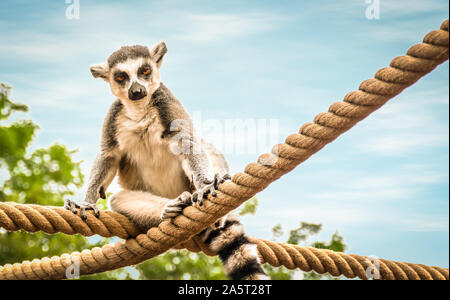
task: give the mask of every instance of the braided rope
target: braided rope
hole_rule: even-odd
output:
[[[11,202],[0,202],[0,227],[10,231],[17,231],[22,229],[29,232],[33,232],[42,231],[49,234],[60,232],[70,235],[77,234],[81,234],[85,236],[99,235],[103,237],[111,237],[116,236],[124,239],[137,236],[140,232],[129,219],[120,213],[109,211],[103,211],[98,219],[91,215],[84,221],[78,216],[67,210],[62,207],[45,206],[30,204],[25,205]]]
[[[60,279],[65,278],[66,269],[75,262],[79,263],[81,275],[101,272],[135,264],[160,254],[180,244],[201,231],[282,176],[287,173],[398,94],[449,58],[449,20],[445,20],[440,29],[428,33],[424,38],[423,43],[412,46],[405,55],[393,59],[389,67],[379,70],[372,79],[366,80],[360,85],[359,90],[348,93],[342,102],[337,102],[331,105],[328,112],[317,115],[312,123],[304,124],[300,129],[299,133],[290,135],[284,143],[276,146],[271,153],[261,155],[256,163],[250,163],[245,169],[244,173],[235,174],[230,182],[220,185],[216,198],[209,197],[202,207],[189,206],[184,209],[181,215],[172,220],[163,222],[157,227],[152,228],[145,234],[140,234],[123,242],[61,256],[8,265],[0,268],[0,279]],[[321,273],[327,272],[334,276],[343,275],[350,277],[368,278],[363,273],[371,263],[364,257],[311,248],[307,248],[259,240],[254,240],[264,261],[274,265],[285,265],[289,268],[296,267]],[[130,228],[123,231],[114,227],[111,220],[98,223],[88,219],[85,226],[71,220],[67,213],[53,214],[41,207],[40,216],[34,216],[29,208],[20,210],[16,205],[8,216],[4,211],[0,211],[0,219],[12,230],[21,226],[30,231],[40,230],[33,221],[28,223],[26,219],[44,223],[42,227],[50,233],[57,232],[55,223],[62,222],[61,229],[72,235],[77,230],[91,234],[96,231],[111,235],[115,234],[136,233]],[[380,274],[382,279],[448,279],[448,269],[380,260]],[[116,225],[125,222],[123,218],[109,212],[103,219],[118,218]],[[201,248],[195,239],[185,243],[187,248]],[[275,160],[277,161],[269,166],[264,163]],[[18,215],[18,221],[8,217]],[[62,209],[54,208],[55,212]]]
[[[31,232],[41,231],[52,234],[58,232],[69,234],[81,234],[85,236],[91,236],[95,234],[105,237],[118,236],[125,239],[137,236],[140,232],[133,223],[121,214],[109,211],[102,212],[100,218],[96,218],[91,212],[85,222],[71,212],[59,207],[5,203],[0,203],[0,227],[10,231],[24,230]],[[367,279],[367,269],[374,264],[373,260],[364,256],[352,255],[327,250],[273,242],[260,239],[250,238],[251,242],[257,245],[261,261],[277,267],[282,265],[289,269],[299,268],[304,271],[314,271],[320,274],[328,273],[334,276],[344,275],[349,278],[356,278]],[[385,260],[378,260],[380,276],[386,279],[434,279],[444,280],[449,278],[449,273],[447,269],[407,263],[402,263]],[[193,252],[203,251],[206,255],[214,256],[218,253],[213,251],[198,238],[194,238],[175,246],[176,250],[185,248]],[[15,268],[11,265],[6,265],[0,274],[8,278],[4,273],[8,273],[7,268]],[[40,272],[45,277],[40,277],[38,270],[36,274],[42,280],[48,275]],[[36,279],[28,274],[24,273],[27,278]],[[396,269],[397,273],[390,270]]]

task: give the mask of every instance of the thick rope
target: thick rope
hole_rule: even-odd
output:
[[[216,197],[209,197],[202,207],[189,206],[184,209],[181,215],[172,220],[163,222],[157,227],[151,228],[148,232],[129,239],[124,243],[119,242],[114,244],[61,256],[6,266],[0,268],[0,279],[63,279],[67,268],[75,262],[79,263],[81,275],[101,272],[135,264],[162,253],[195,235],[266,187],[271,183],[294,168],[398,94],[449,58],[449,48],[448,20],[445,20],[440,29],[431,32],[425,36],[423,43],[412,46],[405,55],[393,59],[389,67],[379,70],[372,79],[364,81],[360,86],[358,91],[351,92],[345,96],[343,101],[332,104],[328,112],[317,115],[313,123],[307,123],[301,127],[299,133],[290,135],[283,144],[277,145],[270,154],[264,154],[259,157],[258,162],[247,165],[245,172],[234,175],[231,182],[226,182],[220,186]],[[289,264],[288,256],[264,255],[264,245],[271,245],[270,249],[277,248],[273,253],[292,251],[292,247],[305,259],[309,267],[320,273],[324,271],[336,276],[340,274],[364,278],[361,270],[365,270],[362,260],[366,258],[322,250],[274,244],[257,240],[258,248],[264,259],[275,264],[282,262]],[[448,270],[405,263],[397,263],[381,260],[381,279],[416,279],[421,278],[448,279]],[[292,256],[300,260],[293,265],[307,268],[298,255]],[[266,165],[275,159],[275,164]],[[8,224],[12,228],[18,224]],[[107,230],[116,230],[106,226]],[[52,230],[48,225],[46,230]],[[32,231],[37,229],[31,226]],[[66,225],[66,230],[71,231]]]
[[[90,215],[85,222],[77,215],[62,207],[57,207],[28,204],[27,205],[10,202],[0,202],[0,227],[10,231],[24,230],[30,232],[42,231],[49,234],[60,232],[70,235],[77,234],[81,234],[85,236],[99,235],[103,237],[111,237],[116,236],[124,239],[136,236],[141,233],[128,218],[119,213],[108,211],[102,212],[99,218],[94,217]]]
[[[105,237],[118,236],[125,239],[135,237],[140,233],[133,223],[121,214],[109,211],[104,211],[99,219],[89,213],[87,220],[83,221],[71,212],[59,207],[5,203],[0,202],[0,227],[4,228],[9,231],[25,230],[31,232],[42,231],[50,234],[58,232],[69,234],[81,234],[85,236],[91,236],[95,234]],[[289,269],[300,269],[307,272],[314,271],[320,274],[328,273],[334,276],[344,275],[349,278],[355,278],[368,279],[367,271],[371,266],[373,271],[377,267],[372,258],[356,255],[351,255],[327,250],[280,243],[260,239],[250,238],[250,240],[258,246],[258,250],[261,261],[277,267],[282,265]],[[449,275],[448,269],[408,263],[401,263],[382,259],[377,261],[380,278],[389,279],[430,279],[449,280]],[[193,252],[203,251],[206,255],[214,256],[218,254],[194,236],[192,239],[175,246],[174,248],[179,249],[185,248]],[[10,278],[6,274],[16,266],[6,265],[1,269],[0,276],[4,275],[6,279]],[[374,279],[377,273],[370,273]],[[395,268],[396,272],[390,271]],[[28,279],[35,279],[33,276]]]

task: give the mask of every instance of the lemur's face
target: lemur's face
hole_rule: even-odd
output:
[[[110,71],[109,80],[110,87],[113,94],[121,100],[138,101],[144,99],[148,96],[151,96],[155,90],[159,87],[160,82],[159,71],[155,63],[150,58],[128,58],[125,62],[116,64]]]
[[[165,44],[161,41],[151,49],[144,46],[125,46],[110,55],[106,63],[91,66],[91,72],[94,77],[103,79],[109,83],[112,93],[118,98],[126,103],[130,104],[144,101],[150,99],[153,93],[159,88],[160,80],[159,70],[164,55],[167,51]]]

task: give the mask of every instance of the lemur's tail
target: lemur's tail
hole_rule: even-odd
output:
[[[223,263],[224,270],[232,280],[254,280],[269,279],[262,267],[258,255],[256,245],[251,243],[244,233],[243,226],[236,217],[229,215],[223,224],[215,224],[218,226],[208,228],[198,235],[206,244],[210,246],[211,250],[216,251]]]

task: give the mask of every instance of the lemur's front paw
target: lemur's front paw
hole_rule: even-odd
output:
[[[213,181],[208,180],[204,180],[203,185],[203,186],[193,193],[192,197],[192,201],[194,202],[198,202],[198,205],[202,206],[203,204],[203,199],[207,198],[208,194],[210,194],[214,197],[217,195],[216,190],[220,184],[224,182],[228,179],[231,179],[231,176],[228,174],[221,175],[217,174],[215,174]]]
[[[77,209],[80,209],[80,215],[83,220],[87,219],[86,211],[91,209],[95,212],[94,213],[97,218],[100,216],[100,212],[96,205],[96,204],[85,202],[79,204],[71,200],[67,199],[66,199],[64,204],[64,208],[68,210],[70,210],[75,214],[77,214]]]
[[[161,221],[168,219],[173,218],[177,216],[181,213],[184,208],[192,204],[192,196],[189,192],[185,191],[179,196],[175,199],[168,202],[165,206],[162,212],[160,217]]]

